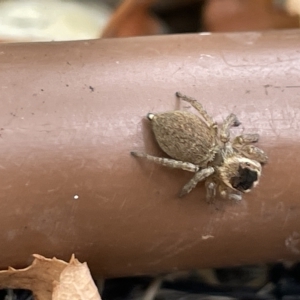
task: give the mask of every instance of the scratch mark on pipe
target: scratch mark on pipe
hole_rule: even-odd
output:
[[[290,215],[290,211],[289,209],[285,217],[283,224],[282,229],[285,227]]]
[[[102,196],[98,194],[97,196],[106,203],[107,202],[110,200],[106,197]]]
[[[59,186],[57,187],[52,189],[48,189],[47,191],[48,193],[52,193],[57,191],[60,190],[61,186]]]
[[[202,235],[202,240],[206,240],[214,238],[214,236],[212,235]]]
[[[126,196],[125,198],[120,206],[120,210],[122,210],[127,200]]]
[[[179,245],[182,241],[179,242],[172,246],[172,250],[171,248],[166,255],[164,255],[159,259],[151,263],[151,265],[155,265],[160,263],[160,262],[172,257],[173,257],[193,247],[199,243],[199,240],[195,240],[181,247],[178,247],[178,243]],[[176,246],[177,250],[174,250],[174,249]]]
[[[268,88],[272,86],[268,84],[265,85],[263,85],[263,86],[265,90],[265,95],[269,96],[268,95]]]

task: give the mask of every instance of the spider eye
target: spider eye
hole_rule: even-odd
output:
[[[238,171],[238,175],[234,177],[232,177],[230,182],[233,188],[243,192],[252,188],[254,182],[256,182],[258,178],[258,176],[257,172],[252,170],[248,168],[245,168],[239,167]]]

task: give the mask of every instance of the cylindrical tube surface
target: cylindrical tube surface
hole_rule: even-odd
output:
[[[0,268],[26,266],[34,253],[66,259],[73,253],[82,261],[87,261],[93,272],[105,276],[118,276],[206,267],[256,263],[285,259],[300,259],[300,194],[299,190],[300,146],[300,48],[299,31],[277,31],[279,32],[163,36],[61,43],[0,44],[0,80],[1,84],[0,121]],[[148,112],[162,112],[179,108],[192,110],[174,97],[177,90],[200,100],[209,114],[219,122],[232,112],[237,115],[243,125],[233,133],[259,133],[261,137],[258,145],[269,155],[269,162],[264,168],[260,184],[237,205],[227,201],[209,205],[205,202],[205,187],[201,184],[182,200],[177,197],[182,187],[191,177],[192,173],[165,168],[130,156],[132,150],[163,156],[154,139],[149,122],[145,117]]]

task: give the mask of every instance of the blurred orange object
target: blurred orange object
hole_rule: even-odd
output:
[[[203,21],[207,31],[242,31],[263,30],[274,29],[299,28],[299,20],[297,16],[292,16],[283,10],[275,7],[272,0],[208,0],[204,10]]]
[[[114,13],[104,30],[102,36],[103,38],[114,37],[143,36],[141,35],[153,35],[160,34],[164,33],[164,28],[161,22],[155,16],[151,14],[149,7],[157,1],[155,0],[124,0]]]

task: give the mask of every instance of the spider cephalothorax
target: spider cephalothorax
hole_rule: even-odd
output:
[[[157,114],[150,113],[146,116],[151,121],[152,127],[156,140],[163,151],[168,154],[171,158],[162,158],[153,156],[139,152],[131,152],[132,156],[143,157],[156,163],[166,166],[190,171],[195,173],[194,177],[185,185],[181,191],[180,196],[187,194],[201,181],[206,178],[207,200],[214,198],[218,189],[221,196],[231,198],[235,200],[241,200],[243,193],[249,192],[252,188],[256,186],[260,178],[262,169],[261,164],[266,163],[268,158],[264,151],[252,145],[259,140],[259,134],[248,134],[239,136],[232,140],[230,138],[230,128],[234,126],[239,126],[240,123],[234,114],[230,114],[219,127],[197,101],[180,93],[176,93],[177,97],[190,103],[200,114],[201,118],[189,112],[183,111],[174,111]]]

